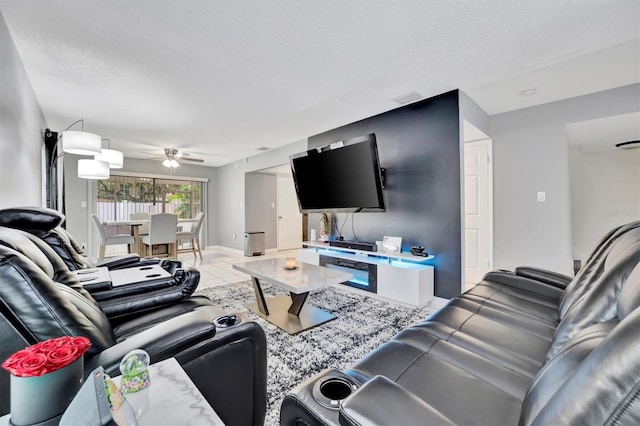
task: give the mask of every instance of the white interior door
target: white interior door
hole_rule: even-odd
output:
[[[474,284],[481,280],[484,274],[492,269],[493,251],[492,208],[493,204],[492,195],[492,139],[487,139],[464,144],[464,171],[465,205],[465,282]]]
[[[284,250],[297,248],[301,247],[302,239],[302,215],[299,210],[297,198],[292,176],[277,175],[277,201],[278,219],[277,244],[278,250]]]

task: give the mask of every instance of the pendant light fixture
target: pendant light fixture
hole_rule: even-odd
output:
[[[101,140],[100,136],[90,133],[84,131],[84,120],[80,119],[68,126],[58,137],[51,149],[47,172],[49,177],[48,188],[49,197],[48,206],[52,208],[60,208],[59,202],[62,198],[61,181],[59,174],[58,160],[67,154],[84,155],[95,155],[101,153]],[[78,177],[86,179],[104,179],[109,178],[109,163],[103,161],[86,159],[78,160]],[[78,123],[81,124],[81,131],[71,131],[70,129]],[[45,138],[50,136],[54,133],[49,129],[45,129]],[[107,166],[106,174],[104,170],[105,163]]]
[[[100,136],[90,133],[82,131],[64,131],[62,134],[62,140],[61,147],[63,152],[78,155],[93,155],[100,152],[101,146],[101,141]]]
[[[103,161],[94,159],[79,159],[78,162],[78,176],[79,178],[95,180],[109,179],[110,175],[110,165],[107,161]]]
[[[640,148],[640,140],[632,140],[631,141],[621,142],[614,145],[618,148],[623,149],[635,149]]]
[[[109,165],[109,169],[119,169],[123,168],[123,153],[120,151],[110,149],[110,139],[102,139],[102,141],[108,141],[108,147],[105,149],[101,149],[100,153],[95,155],[93,159],[101,161],[106,161]]]

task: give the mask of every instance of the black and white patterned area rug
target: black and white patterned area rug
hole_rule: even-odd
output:
[[[288,391],[304,380],[327,368],[345,369],[388,340],[403,328],[421,321],[429,315],[430,311],[428,307],[420,309],[403,307],[336,287],[327,287],[310,294],[307,303],[337,315],[337,319],[292,336],[261,318],[244,306],[255,301],[254,292],[250,281],[238,283],[199,290],[197,293],[208,297],[217,305],[229,313],[237,312],[246,315],[260,324],[266,332],[268,360],[268,400],[266,425],[277,425],[279,421],[279,414],[281,402]],[[265,283],[263,289],[266,297],[289,294]]]

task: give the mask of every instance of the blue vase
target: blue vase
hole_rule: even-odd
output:
[[[83,355],[78,360],[59,370],[36,377],[19,377],[11,375],[10,380],[10,390],[11,424],[18,426],[49,422],[56,424],[82,385],[84,377]]]

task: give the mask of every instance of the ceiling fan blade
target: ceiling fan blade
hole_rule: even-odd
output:
[[[180,160],[183,161],[195,162],[200,163],[204,162],[204,160],[203,159],[193,158],[185,157],[181,157]]]
[[[151,155],[158,157],[164,157],[165,155],[161,153],[149,151],[141,151],[141,153]]]

